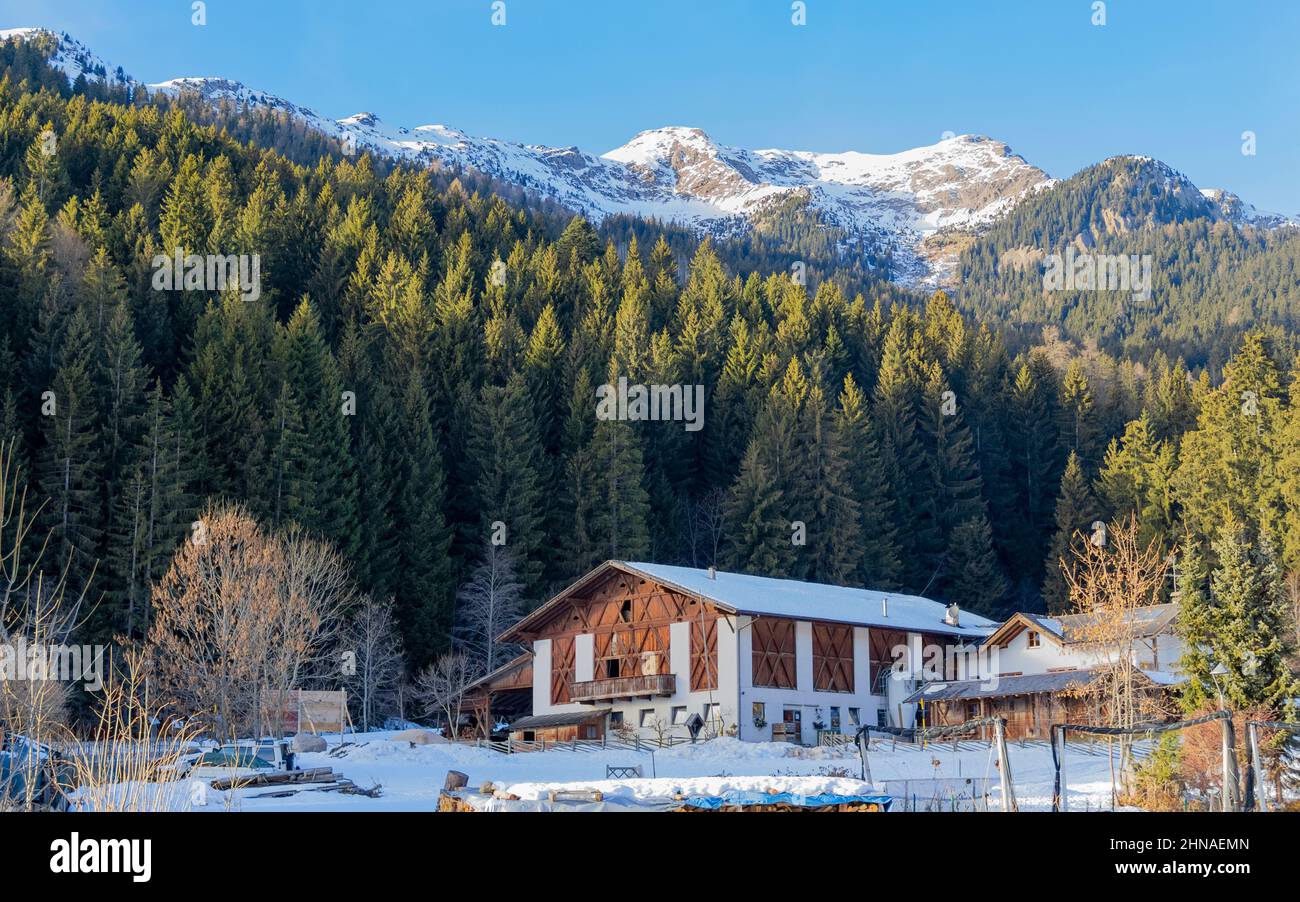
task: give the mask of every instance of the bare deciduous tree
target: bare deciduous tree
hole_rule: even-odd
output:
[[[456,645],[482,673],[489,673],[504,662],[515,650],[514,646],[504,648],[496,641],[499,635],[518,620],[523,607],[523,588],[516,576],[516,565],[513,553],[502,546],[487,544],[482,561],[474,570],[469,581],[458,592],[454,640]]]
[[[363,597],[354,615],[345,629],[339,644],[339,650],[345,659],[346,685],[359,704],[359,719],[363,731],[367,731],[383,712],[397,709],[397,694],[403,666],[402,648],[392,608],[392,600],[378,601],[367,595]]]
[[[717,564],[725,529],[724,503],[726,495],[722,489],[713,488],[695,503],[687,505],[684,510],[685,534],[692,566],[712,566]]]
[[[1098,661],[1094,668],[1097,677],[1087,686],[1074,690],[1075,695],[1094,699],[1108,726],[1130,727],[1163,714],[1157,695],[1149,691],[1150,682],[1139,669],[1139,652],[1143,646],[1139,609],[1160,603],[1171,560],[1154,539],[1146,543],[1141,542],[1136,517],[1132,515],[1109,528],[1105,545],[1084,541],[1074,543],[1071,562],[1061,561],[1075,611],[1083,616],[1074,626],[1071,638]],[[1120,771],[1126,781],[1130,773],[1132,736],[1125,735],[1120,738]]]
[[[160,684],[185,711],[206,721],[218,736],[231,739],[250,727],[260,732],[266,710],[281,691],[294,688],[321,655],[352,595],[342,558],[327,545],[293,530],[284,538],[265,533],[241,506],[211,507],[195,525],[153,593],[155,619],[147,641]]]
[[[416,693],[426,713],[432,715],[441,715],[447,725],[447,737],[452,741],[456,741],[466,693],[469,687],[479,674],[478,669],[465,654],[445,652],[419,674],[416,683]]]
[[[34,531],[39,509],[30,511],[20,468],[15,456],[13,438],[0,445],[0,665],[16,668],[14,674],[0,674],[0,744],[7,734],[20,734],[30,741],[21,744],[28,754],[10,758],[10,782],[25,788],[16,795],[0,784],[0,805],[28,809],[38,806],[33,792],[40,782],[40,771],[45,765],[39,749],[56,738],[64,721],[70,692],[69,684],[56,679],[10,678],[16,675],[17,657],[27,650],[43,651],[65,644],[79,624],[88,586],[71,587],[68,583],[67,562],[52,572],[45,561],[51,536],[38,537]]]

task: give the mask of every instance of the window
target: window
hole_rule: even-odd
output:
[[[671,713],[671,723],[674,725],[685,725],[687,718],[687,708],[684,706],[673,706]]]
[[[841,718],[840,709],[837,705],[830,707],[830,729],[838,731],[841,727]]]
[[[860,708],[854,707],[850,707],[848,710],[848,714],[850,725],[854,727],[860,727],[861,725]]]
[[[656,713],[654,708],[641,709],[639,713],[639,725],[643,728],[648,728],[652,726],[656,718]]]
[[[704,709],[704,720],[708,723],[720,724],[722,719],[720,704],[712,703],[714,704],[707,704]]]
[[[624,720],[624,715],[622,711],[612,711],[609,716],[609,726],[612,731],[616,731],[623,726]]]
[[[853,630],[851,626],[814,622],[812,626],[812,638],[814,689],[819,691],[852,692],[854,688],[853,673]]]
[[[764,725],[766,722],[765,703],[761,702],[754,702],[752,705],[752,716],[756,725]]]
[[[882,708],[877,708],[877,725],[883,728],[888,726],[888,717],[886,709]]]
[[[1040,635],[1038,631],[1030,630],[1027,636],[1027,648],[1036,648],[1040,646]]]
[[[766,687],[792,689],[796,688],[795,641],[795,625],[793,621],[775,618],[758,618],[751,623],[752,671],[752,684],[757,687]]]

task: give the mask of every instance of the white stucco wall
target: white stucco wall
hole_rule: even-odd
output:
[[[841,733],[853,735],[858,727],[850,719],[849,708],[858,708],[861,723],[876,723],[878,709],[887,706],[886,699],[870,694],[868,628],[855,627],[853,640],[854,662],[854,686],[852,692],[830,692],[814,690],[812,642],[812,622],[796,621],[796,689],[782,689],[753,686],[752,641],[748,628],[753,618],[740,617],[736,645],[739,680],[740,737],[747,741],[771,741],[773,723],[781,722],[786,707],[798,707],[801,712],[801,743],[815,744],[817,731],[814,725],[819,713],[829,730],[833,707],[839,708]],[[764,703],[766,724],[761,728],[754,725],[753,705],[757,702]]]
[[[1085,669],[1104,662],[1100,653],[1074,645],[1060,645],[1050,634],[1042,633],[1039,648],[1028,648],[1029,630],[1025,629],[1013,638],[998,654],[996,662],[998,674],[1041,674],[1055,669],[1070,668]],[[1177,663],[1182,654],[1182,643],[1176,635],[1168,634],[1151,639],[1138,639],[1135,645],[1136,662],[1139,667],[1172,672],[1177,670]]]

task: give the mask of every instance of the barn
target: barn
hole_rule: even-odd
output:
[[[607,734],[687,741],[693,728],[698,735],[734,735],[749,741],[783,740],[813,745],[854,734],[861,725],[912,726],[914,707],[908,700],[914,683],[890,677],[901,650],[920,647],[965,648],[978,645],[998,624],[931,599],[903,594],[648,563],[607,561],[576,581],[501,635],[502,642],[523,644],[531,656],[531,713],[510,724],[513,737],[552,741],[561,738],[594,738]]]

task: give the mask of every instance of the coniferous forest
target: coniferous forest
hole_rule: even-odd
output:
[[[466,172],[420,169],[355,155],[277,115],[67,83],[29,44],[0,49],[0,423],[49,543],[46,559],[93,599],[81,629],[85,641],[144,636],[151,623],[150,594],[196,519],[212,502],[237,501],[271,530],[296,525],[336,547],[363,592],[392,600],[410,669],[446,650],[458,618],[456,592],[486,556],[501,525],[529,607],[604,559],[651,560],[925,594],[986,615],[1065,609],[1068,592],[1058,561],[1098,523],[1135,516],[1144,537],[1179,555],[1168,592],[1226,598],[1228,569],[1259,596],[1239,599],[1240,617],[1286,606],[1285,574],[1300,574],[1300,394],[1291,328],[1296,314],[1295,237],[1269,237],[1160,210],[1166,224],[1127,239],[1124,252],[1157,254],[1156,309],[1114,317],[1086,295],[1049,314],[1031,276],[996,270],[998,254],[1030,242],[1057,203],[1076,209],[1071,193],[1038,196],[965,251],[961,292],[915,295],[879,279],[791,220],[750,241],[698,241],[681,230],[633,220],[592,223]],[[623,377],[631,383],[705,387],[704,428],[690,432],[679,422],[597,420],[596,387]],[[261,293],[155,289],[153,259],[183,253],[259,255]],[[793,278],[789,263],[810,258],[807,280]],[[1071,236],[1087,225],[1053,218]]]

